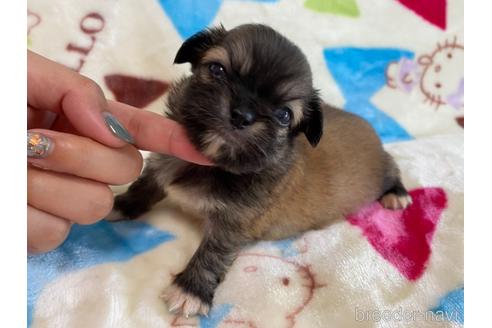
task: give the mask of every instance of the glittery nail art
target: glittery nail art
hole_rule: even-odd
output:
[[[33,158],[45,158],[50,152],[53,146],[51,139],[39,133],[35,132],[31,132],[27,131],[27,156]]]

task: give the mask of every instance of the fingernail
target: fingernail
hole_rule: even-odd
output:
[[[133,144],[134,140],[133,138],[125,127],[109,112],[102,112],[103,117],[108,127],[113,134],[120,139],[128,143]]]
[[[46,136],[41,134],[37,132],[31,132],[27,131],[27,156],[33,158],[44,158],[48,156],[51,151],[53,147],[53,143],[51,139]]]

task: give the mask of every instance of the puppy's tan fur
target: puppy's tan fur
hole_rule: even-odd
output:
[[[331,221],[341,218],[345,215],[355,211],[370,199],[378,199],[380,191],[374,188],[383,178],[387,171],[387,164],[386,156],[377,137],[367,123],[354,115],[324,105],[325,123],[325,131],[324,136],[316,148],[312,148],[306,140],[300,137],[296,141],[296,162],[282,180],[277,184],[271,196],[270,206],[261,217],[254,221],[250,231],[256,239],[275,239],[284,238],[300,231],[323,227]]]

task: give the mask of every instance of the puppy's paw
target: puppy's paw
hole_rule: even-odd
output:
[[[161,296],[161,297],[166,303],[168,307],[168,310],[172,313],[184,315],[187,318],[191,316],[198,315],[203,315],[207,316],[211,305],[205,303],[198,297],[189,293],[184,291],[182,288],[175,284],[173,284],[167,288]]]
[[[397,195],[393,193],[389,193],[385,195],[380,199],[380,201],[381,205],[386,208],[389,209],[396,210],[400,210],[404,209],[409,206],[412,202],[411,196],[408,194],[401,195]]]

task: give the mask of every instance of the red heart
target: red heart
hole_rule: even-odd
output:
[[[117,101],[122,102],[135,107],[142,108],[146,106],[163,94],[168,89],[169,84],[163,81],[139,78],[137,77],[118,74],[114,74],[112,75],[108,75],[104,78],[107,86],[113,93]]]
[[[391,263],[409,280],[416,280],[423,274],[431,252],[430,246],[436,226],[444,209],[447,205],[447,196],[442,188],[422,188],[410,191],[413,203],[404,210],[389,210],[384,208],[377,202],[365,207],[356,214],[348,216],[347,220],[353,225],[358,226],[371,244],[385,259]]]
[[[447,4],[446,0],[397,0],[406,7],[413,11],[427,21],[434,25],[435,25],[444,30],[446,27],[446,10]]]
[[[456,117],[456,120],[459,125],[463,128],[464,128],[464,116],[459,116],[461,117]]]

